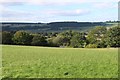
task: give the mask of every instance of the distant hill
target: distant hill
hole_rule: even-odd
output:
[[[52,31],[56,32],[55,31],[61,32],[60,31],[70,30],[85,31],[90,29],[96,26],[110,26],[115,24],[109,24],[106,22],[58,22],[44,23],[22,23],[18,22],[20,23],[16,22],[9,23],[5,22],[2,22],[2,25],[1,26],[3,31],[14,31],[23,30],[33,32],[54,32]]]

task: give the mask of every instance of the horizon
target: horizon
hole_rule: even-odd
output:
[[[103,22],[111,20],[112,21],[117,21],[118,19],[118,0],[108,0],[104,1],[104,0],[99,1],[93,0],[88,1],[86,0],[65,0],[67,1],[61,0],[56,1],[50,0],[20,0],[22,1],[15,0],[11,1],[7,0],[1,0],[0,3],[0,9],[2,13],[0,13],[1,15],[0,22],[19,22],[38,23],[38,22],[42,23],[59,22],[63,21],[66,22],[68,21],[73,22],[71,21],[80,22]]]
[[[22,22],[18,21],[19,22],[6,22],[8,21],[4,22],[6,21],[2,22],[0,20],[0,23],[44,23],[42,24],[47,23],[51,23],[64,22],[78,22],[76,23],[84,22],[88,22],[86,21],[57,21],[55,22],[56,21],[52,22],[26,22],[28,21],[24,22],[26,21]],[[108,21],[87,21],[91,23],[103,22],[103,23]],[[114,21],[111,20],[107,20],[113,22],[115,21],[116,23],[118,20],[117,21],[113,20]]]

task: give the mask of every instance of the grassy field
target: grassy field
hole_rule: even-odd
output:
[[[12,46],[4,45],[3,47],[2,45],[3,51],[2,55],[3,65],[3,75],[2,73],[3,78],[8,78],[6,77],[15,78],[56,78],[117,78],[118,76],[118,49],[83,49],[61,48],[56,48],[38,47],[20,46]]]

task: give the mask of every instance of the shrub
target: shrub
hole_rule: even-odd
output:
[[[95,44],[89,44],[85,47],[88,48],[97,48],[97,45]]]

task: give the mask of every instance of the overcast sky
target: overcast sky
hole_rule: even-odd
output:
[[[0,21],[15,22],[43,22],[47,23],[47,22],[64,21],[79,21],[77,22],[86,21],[102,21],[113,20],[117,20],[118,16],[118,1],[120,0],[0,0],[0,14],[1,16]]]

